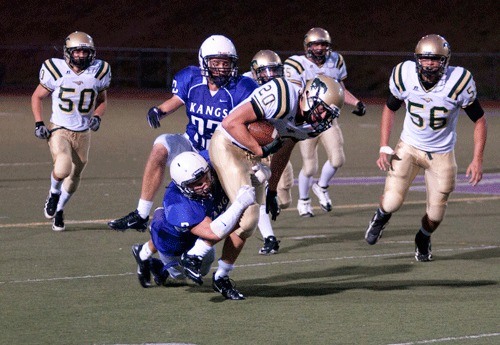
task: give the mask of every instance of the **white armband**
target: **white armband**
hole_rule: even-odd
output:
[[[242,204],[236,201],[222,214],[215,219],[210,225],[211,230],[215,235],[221,239],[227,236],[233,229],[238,222],[245,208],[244,208]]]
[[[380,153],[384,153],[390,155],[394,155],[395,152],[394,151],[391,147],[387,146],[382,146],[379,151]]]

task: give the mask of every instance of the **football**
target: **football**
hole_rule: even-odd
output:
[[[260,146],[264,146],[270,143],[279,136],[279,134],[275,127],[268,121],[264,120],[258,120],[249,124],[248,125],[248,129],[253,138],[257,141]]]

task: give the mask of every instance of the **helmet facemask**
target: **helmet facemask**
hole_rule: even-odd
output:
[[[306,122],[310,124],[317,133],[323,132],[330,128],[332,124],[334,119],[338,117],[340,113],[340,109],[330,107],[325,103],[316,95],[309,95],[307,90],[306,94],[302,96],[305,97],[305,102],[307,102],[309,109],[303,111],[303,116],[305,116]]]
[[[237,59],[226,55],[220,55],[216,56],[208,56],[203,59],[203,65],[202,74],[209,79],[219,88],[223,87],[229,83],[237,74]],[[230,63],[228,67],[217,67],[213,66],[213,61],[219,59],[229,59]]]
[[[174,181],[179,189],[181,190],[184,195],[191,199],[202,199],[211,198],[212,196],[213,177],[209,167],[207,170],[201,170],[194,175],[196,176],[191,179],[186,180],[178,184]]]
[[[255,72],[257,82],[260,85],[264,84],[271,80],[275,78],[283,77],[284,73],[282,65],[279,65],[275,66],[265,66],[257,68]]]
[[[326,41],[314,41],[316,42],[311,42],[307,44],[306,55],[306,57],[312,60],[317,64],[321,64],[320,65],[324,64],[326,60],[329,56],[331,51],[330,48],[330,43]],[[313,49],[312,46],[317,44],[320,44],[319,48],[317,48]]]
[[[63,48],[64,53],[64,57],[66,61],[70,66],[74,66],[82,70],[86,69],[94,62],[96,54],[94,43],[92,37],[87,34],[83,32],[74,32],[67,37],[65,41]],[[79,51],[82,50],[88,53],[86,56],[81,58],[73,55],[74,51]]]
[[[436,34],[432,34],[423,37],[418,43],[415,49],[416,70],[421,81],[435,83],[445,74],[448,66],[451,55],[451,51],[450,46],[444,38]],[[426,59],[440,62],[438,66],[423,66],[421,59]]]

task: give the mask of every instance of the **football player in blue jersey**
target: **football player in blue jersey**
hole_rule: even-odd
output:
[[[185,279],[186,275],[197,283],[202,285],[202,277],[208,273],[215,258],[215,244],[226,237],[235,227],[244,210],[255,202],[255,189],[247,185],[240,188],[231,206],[227,207],[229,200],[223,190],[215,173],[210,165],[207,151],[196,152],[187,151],[175,156],[170,166],[170,174],[173,180],[167,187],[164,195],[162,207],[155,210],[150,227],[151,240],[143,244],[137,244],[132,247],[132,252],[138,264],[138,278],[141,285],[146,288],[151,285],[151,272],[157,285],[164,285],[169,277],[173,279]],[[225,290],[221,291],[226,298],[239,299],[240,294],[234,288],[229,291]],[[197,246],[196,250],[202,252],[203,257],[191,255],[187,251],[193,248]],[[161,259],[151,258],[157,250]],[[183,266],[181,266],[181,254]]]
[[[421,226],[415,236],[415,260],[421,262],[432,261],[431,242],[431,235],[438,227],[444,218],[448,199],[455,186],[457,167],[454,151],[457,136],[456,130],[460,109],[462,109],[474,123],[473,146],[473,158],[466,171],[470,184],[475,185],[481,181],[483,172],[482,163],[487,134],[486,116],[477,98],[476,86],[471,73],[462,67],[449,66],[451,50],[447,41],[439,35],[432,34],[423,37],[418,43],[415,49],[415,61],[405,61],[394,67],[389,83],[390,95],[383,110],[380,131],[380,152],[377,164],[380,170],[387,171],[384,193],[380,199],[380,204],[365,232],[365,240],[372,246],[381,238],[384,229],[392,214],[400,208],[414,179],[421,169],[424,171],[427,194],[427,204],[425,213],[421,220]],[[396,111],[406,103],[406,112],[403,129],[398,143],[394,150],[388,146]]]
[[[187,118],[186,132],[182,133],[161,135],[155,140],[143,174],[141,194],[136,210],[121,218],[108,222],[108,226],[112,229],[122,231],[131,228],[141,231],[145,231],[153,203],[154,196],[163,182],[165,169],[178,154],[185,151],[200,151],[208,148],[213,133],[221,122],[236,105],[249,96],[258,85],[250,78],[238,75],[237,64],[238,56],[234,45],[227,37],[220,35],[212,35],[204,41],[199,50],[199,66],[188,66],[175,75],[172,85],[172,97],[160,105],[151,108],[148,113],[147,118],[149,125],[153,128],[160,128],[160,121],[181,107],[185,105]]]

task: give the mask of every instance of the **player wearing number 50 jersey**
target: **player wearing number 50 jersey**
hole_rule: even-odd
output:
[[[73,194],[77,190],[82,172],[87,162],[90,145],[90,130],[97,131],[107,106],[107,91],[111,80],[111,69],[107,62],[95,59],[96,51],[92,37],[83,32],[75,32],[68,35],[63,46],[64,54],[64,59],[51,58],[45,61],[41,68],[39,76],[40,83],[33,94],[31,103],[35,121],[35,135],[41,139],[47,139],[54,165],[51,175],[51,185],[44,209],[45,216],[53,221],[52,227],[54,231],[61,231],[65,230],[63,211],[65,205]],[[52,96],[52,110],[50,120],[50,125],[46,126],[43,121],[43,111],[42,100],[50,95]]]
[[[365,233],[365,239],[370,244],[375,244],[381,236],[385,226],[392,214],[401,207],[411,184],[420,169],[424,170],[427,192],[427,203],[426,212],[422,219],[420,228],[415,237],[415,257],[417,261],[432,261],[430,236],[443,220],[449,196],[454,189],[457,171],[454,150],[456,139],[456,127],[459,113],[462,108],[474,123],[474,147],[473,158],[466,172],[472,185],[476,185],[482,178],[482,164],[487,132],[484,112],[476,97],[476,87],[470,72],[462,67],[448,66],[451,54],[450,46],[444,38],[438,35],[427,35],[420,40],[415,49],[415,61],[406,61],[399,64],[393,69],[389,84],[391,94],[383,110],[381,126],[380,153],[377,164],[380,169],[388,172],[384,191],[379,208],[373,217]],[[406,107],[404,126],[398,143],[394,151],[388,146],[395,113],[404,102]]]
[[[208,148],[212,135],[217,127],[228,114],[231,109],[251,94],[258,85],[250,78],[237,75],[237,63],[238,57],[234,45],[227,37],[220,35],[212,35],[204,41],[199,50],[199,67],[189,66],[176,74],[172,84],[172,92],[173,96],[161,104],[150,109],[147,116],[148,123],[153,128],[160,128],[160,121],[184,105],[186,109],[187,121],[185,133],[169,134],[163,134],[156,138],[145,168],[143,176],[141,194],[136,210],[121,218],[108,222],[108,226],[112,229],[122,231],[132,228],[143,232],[146,228],[155,195],[163,182],[165,169],[178,154],[185,151],[199,151]]]

